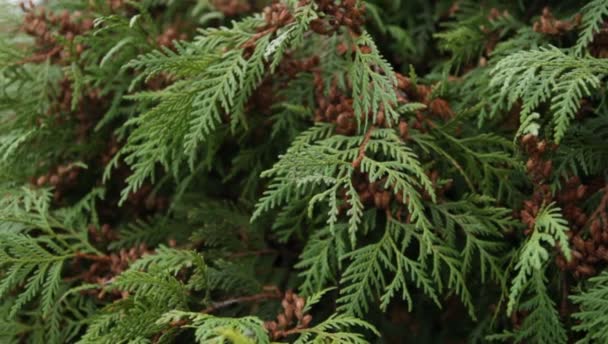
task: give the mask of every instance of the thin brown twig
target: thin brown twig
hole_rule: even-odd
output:
[[[258,40],[268,34],[275,32],[278,28],[274,27],[270,27],[253,35],[251,38],[242,44],[241,48],[245,49],[247,48],[254,47]]]
[[[85,279],[88,273],[88,271],[85,271],[78,274],[77,275],[64,277],[63,280],[66,282],[70,282],[77,281]]]
[[[282,332],[282,338],[284,338],[290,336],[290,335],[299,333],[303,330],[307,328],[304,327],[295,327],[295,328]]]
[[[49,51],[44,53],[40,53],[31,57],[29,57],[17,62],[16,64],[20,64],[18,65],[29,63],[35,63],[42,62],[48,59],[62,50],[62,46],[57,46],[55,47]]]
[[[568,277],[565,273],[562,277],[562,295],[561,300],[560,311],[561,315],[565,317],[569,315],[568,309],[569,303],[568,304],[569,296],[569,284],[567,278]]]
[[[598,215],[601,215],[606,212],[606,209],[608,205],[608,183],[604,188],[600,189],[604,194],[601,199],[600,203],[594,212],[592,213],[587,222],[587,224],[591,223]],[[602,220],[607,220],[603,218],[606,215],[602,216]]]
[[[386,216],[389,221],[392,220],[393,217],[391,212],[390,209],[387,209],[385,210]]]
[[[228,258],[236,258],[250,256],[258,256],[267,255],[278,254],[279,252],[275,250],[271,249],[261,249],[263,250],[251,251],[239,252],[231,253]]]
[[[371,140],[371,136],[375,128],[372,124],[365,134],[364,138],[359,147],[358,155],[356,159],[352,162],[352,167],[355,168],[359,168],[360,165],[362,161],[365,156],[365,151],[370,140]]]
[[[268,291],[252,295],[237,297],[214,303],[200,312],[205,313],[211,313],[223,308],[228,307],[235,304],[241,303],[256,302],[264,300],[273,299],[278,299],[282,298],[282,295],[276,287],[274,291]]]
[[[76,252],[75,255],[76,258],[80,258],[90,260],[97,261],[108,262],[112,260],[110,256],[96,255],[83,253],[81,252]]]

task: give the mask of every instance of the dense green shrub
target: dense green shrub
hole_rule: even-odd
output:
[[[608,138],[608,112],[605,83],[608,73],[608,1],[483,1],[285,0],[274,2],[238,0],[50,0],[37,4],[2,4],[0,48],[0,337],[3,343],[273,343],[453,343],[498,341],[524,343],[608,343],[608,337]]]

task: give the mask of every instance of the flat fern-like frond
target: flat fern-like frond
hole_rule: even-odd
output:
[[[371,114],[374,121],[376,120],[379,111],[383,111],[387,123],[394,124],[398,120],[399,116],[396,110],[397,99],[395,89],[397,81],[392,68],[380,54],[375,43],[369,34],[365,32],[354,41],[356,48],[353,61],[349,68],[349,76],[352,82],[353,104],[355,115],[358,121],[364,119],[362,127],[367,128],[368,115]]]
[[[488,336],[488,339],[507,342],[524,343],[555,343],[564,344],[568,342],[568,336],[561,320],[554,301],[550,297],[546,286],[547,282],[543,271],[535,271],[530,279],[530,291],[531,295],[529,299],[521,303],[520,310],[529,312],[518,329],[512,332],[508,331],[501,334]]]
[[[381,294],[381,308],[386,309],[390,300],[394,298],[399,291],[401,292],[399,297],[407,302],[410,310],[413,306],[413,300],[410,294],[410,284],[422,289],[430,298],[439,304],[433,279],[427,272],[424,265],[421,261],[408,257],[404,252],[410,244],[412,239],[412,233],[404,233],[404,228],[397,223],[389,221],[383,236],[378,242],[364,246],[347,254],[344,258],[349,259],[350,263],[345,270],[341,280],[342,288],[338,302],[341,305],[337,308],[342,312],[356,315],[365,314],[369,308],[369,300]],[[382,271],[391,271],[387,279]],[[412,227],[408,227],[410,231],[415,229]]]
[[[306,329],[299,332],[300,336],[293,344],[318,343],[353,344],[366,344],[370,342],[361,334],[359,333],[346,332],[350,329],[355,328],[364,329],[370,331],[379,337],[380,334],[372,325],[364,321],[351,316],[341,315],[334,315],[319,324],[309,329]]]
[[[324,202],[328,205],[327,220],[332,232],[341,215],[338,209],[342,201],[337,197],[340,190],[346,193],[348,207],[346,213],[348,218],[350,239],[354,243],[362,220],[363,206],[353,184],[354,173],[358,171],[367,174],[370,182],[382,181],[383,187],[390,190],[395,194],[402,194],[404,199],[408,199],[407,208],[411,214],[412,222],[425,231],[431,228],[422,199],[420,189],[424,190],[434,199],[435,195],[432,183],[426,174],[415,152],[398,138],[393,129],[371,129],[368,140],[362,136],[349,137],[338,135],[332,136],[316,141],[308,136],[316,132],[304,132],[272,168],[262,173],[262,177],[271,177],[270,185],[258,203],[253,216],[253,221],[269,209],[285,204],[307,191],[313,190],[314,194],[309,201],[310,214],[317,203]],[[360,146],[367,140],[358,170],[353,166],[353,162],[360,154]],[[308,140],[312,143],[299,143]]]
[[[308,241],[302,252],[300,261],[294,267],[304,270],[299,274],[303,281],[299,289],[306,295],[309,295],[323,289],[330,282],[335,280],[340,263],[340,258],[346,254],[347,250],[347,241],[345,235],[347,229],[344,224],[337,224],[333,234],[328,227],[318,230]]]
[[[162,48],[139,56],[124,66],[124,68],[132,68],[137,69],[140,73],[138,77],[147,81],[162,73],[166,73],[175,78],[183,78],[198,74],[204,71],[209,65],[213,61],[218,58],[213,52],[200,51],[188,44],[176,42],[175,46],[176,51],[166,48]]]
[[[582,17],[582,27],[576,45],[577,53],[582,54],[590,43],[593,41],[595,33],[597,34],[606,17],[608,17],[608,1],[604,0],[591,0],[581,9]]]
[[[207,314],[179,311],[171,311],[162,315],[156,322],[161,325],[168,325],[180,320],[188,320],[188,327],[195,328],[195,336],[198,343],[224,343],[228,340],[238,338],[242,340],[248,340],[240,343],[254,344],[252,343],[270,344],[270,340],[263,326],[263,322],[259,319],[255,317],[227,318],[223,317],[217,317]]]
[[[74,256],[73,252],[52,241],[38,241],[28,235],[12,233],[1,233],[0,238],[0,264],[6,272],[0,282],[0,299],[5,299],[18,285],[25,284],[24,288],[19,293],[10,311],[10,317],[14,317],[22,308],[36,297],[40,296],[40,309],[46,316],[51,311],[58,297],[58,290],[63,283],[61,273],[64,263]]]
[[[135,297],[142,297],[152,299],[163,300],[166,304],[173,305],[176,307],[185,305],[186,301],[187,293],[186,289],[182,283],[174,277],[165,273],[152,273],[141,271],[126,271],[119,275],[111,284],[109,288],[133,293]]]
[[[549,258],[550,252],[546,247],[552,247],[558,244],[562,252],[567,259],[571,259],[571,254],[566,233],[569,230],[567,221],[562,218],[560,209],[553,204],[542,207],[537,216],[535,222],[534,230],[521,250],[518,256],[518,260],[515,266],[517,273],[513,280],[509,295],[509,301],[507,307],[507,311],[510,315],[514,310],[520,296],[526,288],[529,282],[530,277],[537,273],[543,274],[545,264]]]
[[[604,342],[608,341],[608,320],[606,317],[608,310],[608,273],[605,272],[597,276],[590,278],[587,286],[569,298],[581,308],[571,316],[579,322],[573,328],[575,330],[584,334],[583,338],[576,343],[587,343]]]
[[[588,96],[602,85],[601,80],[608,72],[608,67],[603,60],[588,56],[584,57],[574,57],[555,47],[548,47],[535,50],[517,52],[506,57],[498,62],[492,72],[491,86],[499,93],[502,100],[507,102],[510,108],[518,100],[522,99],[522,107],[520,115],[521,122],[525,123],[527,119],[542,103],[550,102],[550,116],[553,123],[555,141],[559,142],[565,135],[573,118],[580,107],[581,98]]]

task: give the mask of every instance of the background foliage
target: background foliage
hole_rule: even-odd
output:
[[[522,343],[608,343],[608,174],[608,112],[605,81],[608,74],[608,0],[516,1],[283,0],[274,2],[239,0],[49,0],[38,3],[1,3],[0,16],[0,339],[7,343],[403,343],[475,343],[492,341]]]

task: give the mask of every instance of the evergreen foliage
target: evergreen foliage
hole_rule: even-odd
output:
[[[608,74],[608,0],[511,2],[498,1],[260,0],[177,1],[173,0],[49,0],[17,6],[0,0],[0,342],[5,343],[325,343],[348,344],[414,342],[608,343],[608,148],[608,111],[605,84]]]

